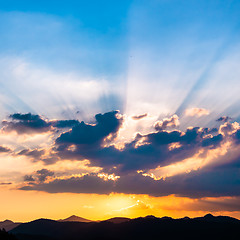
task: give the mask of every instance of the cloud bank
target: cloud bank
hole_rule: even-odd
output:
[[[137,132],[131,140],[121,142],[118,136],[125,119],[117,110],[101,114],[95,114],[95,122],[88,123],[76,120],[49,120],[31,113],[23,114],[18,113],[10,115],[10,121],[4,121],[2,131],[6,134],[13,131],[19,134],[37,134],[49,131],[55,136],[51,145],[46,148],[25,149],[15,152],[15,156],[24,156],[37,162],[42,162],[50,167],[26,173],[19,189],[43,191],[52,193],[61,192],[86,193],[108,194],[112,192],[131,194],[147,194],[153,196],[166,196],[172,194],[194,198],[229,196],[239,196],[240,190],[240,153],[239,149],[240,139],[240,128],[238,122],[230,123],[225,121],[217,128],[188,127],[185,131],[175,129],[181,124],[177,114],[154,123],[152,132],[144,134]],[[99,171],[94,173],[88,172],[74,176],[51,170],[51,166],[59,162],[70,161],[85,161],[89,160],[86,167],[98,167]],[[174,167],[178,168],[178,172],[171,172]],[[2,152],[8,152],[8,148],[3,148]],[[64,127],[65,131],[58,131]],[[166,174],[161,174],[164,169]]]

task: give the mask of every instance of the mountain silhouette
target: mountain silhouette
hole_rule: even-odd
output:
[[[239,222],[239,220],[228,216],[213,216],[212,214],[208,214],[203,217],[198,217],[193,219],[201,221],[216,222],[224,222],[222,223],[229,222]]]
[[[64,222],[94,222],[91,220],[87,219],[74,215],[71,216],[65,219],[61,219],[57,221]]]
[[[113,221],[89,222],[62,222],[45,219],[40,219],[27,223],[23,223],[9,232],[16,236],[18,240],[75,240],[86,239],[90,240],[97,239],[111,240],[146,239],[213,239],[238,239],[240,234],[240,221],[231,217],[219,216],[215,217],[209,214],[203,217],[193,218],[187,218],[175,219],[167,217],[159,218],[152,216],[142,217],[134,219],[114,218],[119,220],[121,219],[127,221]]]
[[[10,220],[6,220],[2,222],[0,222],[0,229],[4,229],[3,228],[7,231],[9,231],[13,229],[22,223],[14,223],[14,222]]]
[[[121,223],[126,222],[130,220],[130,218],[122,217],[113,217],[115,218],[111,218],[104,221],[106,221],[118,224],[119,223]]]

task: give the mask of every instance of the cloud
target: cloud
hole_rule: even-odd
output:
[[[231,120],[232,120],[232,118],[228,116],[223,116],[219,118],[215,121],[222,122],[227,122]]]
[[[32,175],[25,175],[24,177],[24,181],[27,182],[34,182],[35,180]]]
[[[13,183],[9,182],[0,182],[0,185],[11,185]]]
[[[49,179],[49,177],[53,177],[55,173],[54,172],[47,169],[40,169],[42,170],[38,170],[33,173],[29,175],[25,175],[23,178],[24,182],[27,182],[31,184],[34,182],[34,186],[38,180],[38,183],[42,183]]]
[[[124,143],[122,148],[120,149],[113,143],[124,120],[117,110],[103,114],[98,114],[95,116],[96,124],[90,124],[83,122],[76,124],[69,130],[60,134],[51,148],[46,151],[46,149],[24,149],[17,153],[17,155],[24,155],[29,157],[35,161],[41,161],[47,164],[53,164],[57,161],[66,160],[80,160],[89,159],[89,166],[104,168],[103,169],[105,172],[110,173],[122,174],[141,170],[146,171],[161,166],[161,167],[169,165],[175,162],[180,162],[187,158],[193,157],[200,150],[206,151],[219,146],[223,140],[222,134],[217,134],[217,129],[201,128],[197,127],[193,128],[189,128],[184,132],[178,130],[166,131],[161,129],[172,126],[178,125],[178,117],[175,115],[170,118],[166,118],[156,127],[159,131],[146,134],[138,133],[132,141]],[[16,115],[16,119],[39,119],[38,117],[30,115]],[[54,122],[51,119],[49,123]]]
[[[32,190],[45,191],[51,193],[65,192],[80,193],[91,193],[104,194],[108,194],[112,192],[113,188],[113,182],[112,180],[106,181],[102,178],[101,178],[96,175],[92,174],[88,174],[81,177],[73,177],[66,179],[56,179],[47,183],[40,183],[36,185],[32,186],[26,186],[19,188],[22,190]]]
[[[12,120],[13,121],[4,121],[2,122],[3,126],[3,131],[9,132],[14,131],[15,131],[20,134],[27,133],[38,133],[45,132],[50,130],[51,124],[46,121],[39,116],[40,115],[36,115],[29,113],[25,114],[17,113],[16,113],[9,116]]]
[[[24,114],[20,113],[16,113],[11,115],[8,117],[12,120],[10,121],[5,121],[7,120],[2,121],[3,128],[2,129],[3,131],[8,132],[15,131],[19,134],[27,134],[40,133],[47,132],[54,129],[55,128],[70,128],[80,123],[79,122],[78,120],[54,120],[50,121],[46,119],[45,120],[42,116],[29,113]]]
[[[116,138],[124,120],[117,110],[101,114],[95,114],[95,122],[90,123],[70,121],[60,122],[60,126],[72,125],[72,129],[68,129],[60,134],[49,149],[23,149],[15,155],[25,155],[35,160],[52,163],[67,160],[88,160],[87,167],[98,167],[98,173],[85,173],[81,176],[70,176],[62,172],[56,176],[54,172],[44,168],[33,173],[25,175],[23,184],[20,188],[24,190],[36,190],[50,192],[63,192],[109,194],[109,193],[146,194],[153,196],[166,196],[172,194],[194,198],[228,196],[238,196],[240,188],[239,167],[240,169],[238,146],[240,142],[240,128],[238,123],[225,122],[218,128],[189,127],[185,131],[165,129],[179,125],[177,115],[170,117],[156,123],[155,131],[144,134],[137,133],[134,138],[127,142],[123,142],[123,146],[119,149],[116,142]],[[150,171],[172,166],[179,163],[183,164],[183,170],[171,175],[155,177]],[[15,115],[13,121],[29,121],[33,119],[40,120],[36,115]],[[198,167],[184,168],[184,163],[186,159],[194,162],[196,157],[202,162]],[[52,120],[45,120],[54,128]],[[117,176],[115,179],[107,176]]]
[[[45,153],[45,151],[43,148],[42,150],[36,149],[32,150],[28,149],[24,149],[17,153],[17,155],[24,155],[36,160],[41,159],[42,155],[46,154]]]
[[[71,128],[79,124],[79,121],[77,120],[54,120],[56,121],[51,121],[51,125],[54,127],[59,128]]]
[[[132,116],[132,119],[135,120],[139,120],[144,118],[147,117],[148,114],[146,113],[144,114]]]
[[[240,129],[236,130],[233,134],[233,137],[237,144],[239,144],[240,142]]]
[[[63,192],[82,193],[88,193],[105,194],[114,193],[137,194],[146,194],[157,197],[162,196],[166,196],[174,194],[178,196],[194,198],[212,197],[231,196],[240,196],[240,183],[239,168],[223,168],[211,169],[203,169],[177,175],[163,179],[155,180],[149,176],[144,176],[139,173],[124,175],[114,181],[112,180],[105,180],[95,174],[90,174],[79,177],[73,177],[66,179],[57,179],[47,182],[41,182],[32,186],[27,185],[19,189],[23,190],[34,190],[43,191],[51,193]]]
[[[173,115],[173,116],[169,118],[164,118],[162,121],[158,121],[154,124],[154,128],[158,131],[160,131],[164,130],[169,127],[173,128],[178,126],[179,124],[179,119],[177,115]]]
[[[34,148],[36,149],[24,149],[14,154],[16,156],[26,156],[32,160],[33,162],[37,162],[41,161],[46,165],[52,164],[56,163],[59,159],[59,157],[55,154],[51,152],[48,152],[48,149],[40,149]]]
[[[208,146],[212,146],[219,145],[220,141],[221,143],[223,139],[223,135],[222,134],[218,134],[218,135],[212,137],[208,137],[202,141],[202,146],[204,147]]]
[[[235,122],[233,123],[225,122],[224,124],[219,127],[219,132],[225,136],[231,135],[239,129],[240,129],[239,123]]]
[[[89,124],[82,122],[79,124],[73,127],[70,131],[63,133],[56,139],[56,143],[61,145],[61,144],[66,146],[63,147],[65,147],[72,144],[84,145],[86,146],[97,145],[101,144],[105,137],[109,136],[111,133],[113,137],[114,135],[118,131],[120,127],[122,122],[122,118],[117,116],[118,112],[119,111],[114,111],[103,114],[99,114],[95,115],[96,123],[95,125]]]
[[[44,182],[48,177],[54,176],[54,172],[47,169],[42,169],[37,171],[36,172],[36,176],[40,182]]]
[[[214,132],[214,129],[202,128],[188,128],[186,132],[176,131],[177,130],[169,131],[159,131],[143,135],[139,134],[136,135],[135,139],[130,142],[124,144],[124,148],[118,149],[114,144],[107,146],[101,145],[101,142],[95,142],[95,138],[91,137],[92,132],[91,128],[80,134],[80,131],[75,132],[75,128],[63,134],[70,134],[70,137],[73,131],[75,137],[71,137],[71,141],[64,143],[56,141],[56,146],[54,149],[55,153],[59,159],[76,159],[80,160],[87,159],[90,161],[90,165],[104,168],[107,172],[112,171],[117,174],[120,173],[142,170],[146,171],[150,169],[171,164],[175,162],[178,162],[195,155],[199,150],[203,149],[216,148],[222,141],[221,135],[213,136],[210,133]],[[171,148],[170,145],[174,143],[178,144],[179,148]],[[68,146],[74,143],[74,149]],[[86,141],[85,136],[88,136]]]
[[[7,147],[1,146],[0,147],[0,153],[6,153],[11,151],[12,150]]]
[[[222,211],[226,211],[231,212],[240,211],[240,197],[222,197],[217,198],[206,198],[200,199],[196,202],[193,203],[195,204],[186,204],[186,206],[181,206],[189,211],[200,211],[198,210],[205,211],[218,212]]]
[[[185,110],[185,114],[186,116],[190,116],[192,117],[194,116],[199,117],[207,115],[209,115],[209,110],[202,108],[189,108],[191,109],[187,109]]]

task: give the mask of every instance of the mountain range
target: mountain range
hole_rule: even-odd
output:
[[[184,239],[238,239],[240,235],[240,220],[231,217],[223,216],[215,216],[208,214],[203,217],[191,218],[187,217],[178,219],[167,217],[158,218],[154,216],[149,216],[132,219],[126,218],[113,218],[103,221],[93,221],[79,217],[74,215],[68,218],[56,221],[48,219],[39,219],[25,223],[14,223],[8,220],[8,222],[5,221],[0,224],[1,229],[4,222],[8,225],[5,226],[12,226],[15,224],[14,228],[8,230],[17,240],[59,240],[100,239],[124,240],[131,239]],[[9,238],[0,238],[1,240]]]

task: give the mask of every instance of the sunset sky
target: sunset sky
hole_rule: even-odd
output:
[[[0,118],[1,122],[0,139],[0,220],[28,221],[40,218],[62,219],[74,214],[92,220],[106,219],[115,216],[136,217],[149,215],[174,217],[201,216],[207,213],[227,215],[240,218],[240,28],[240,0],[117,0],[87,0],[43,0],[39,1],[25,0],[0,0]]]

